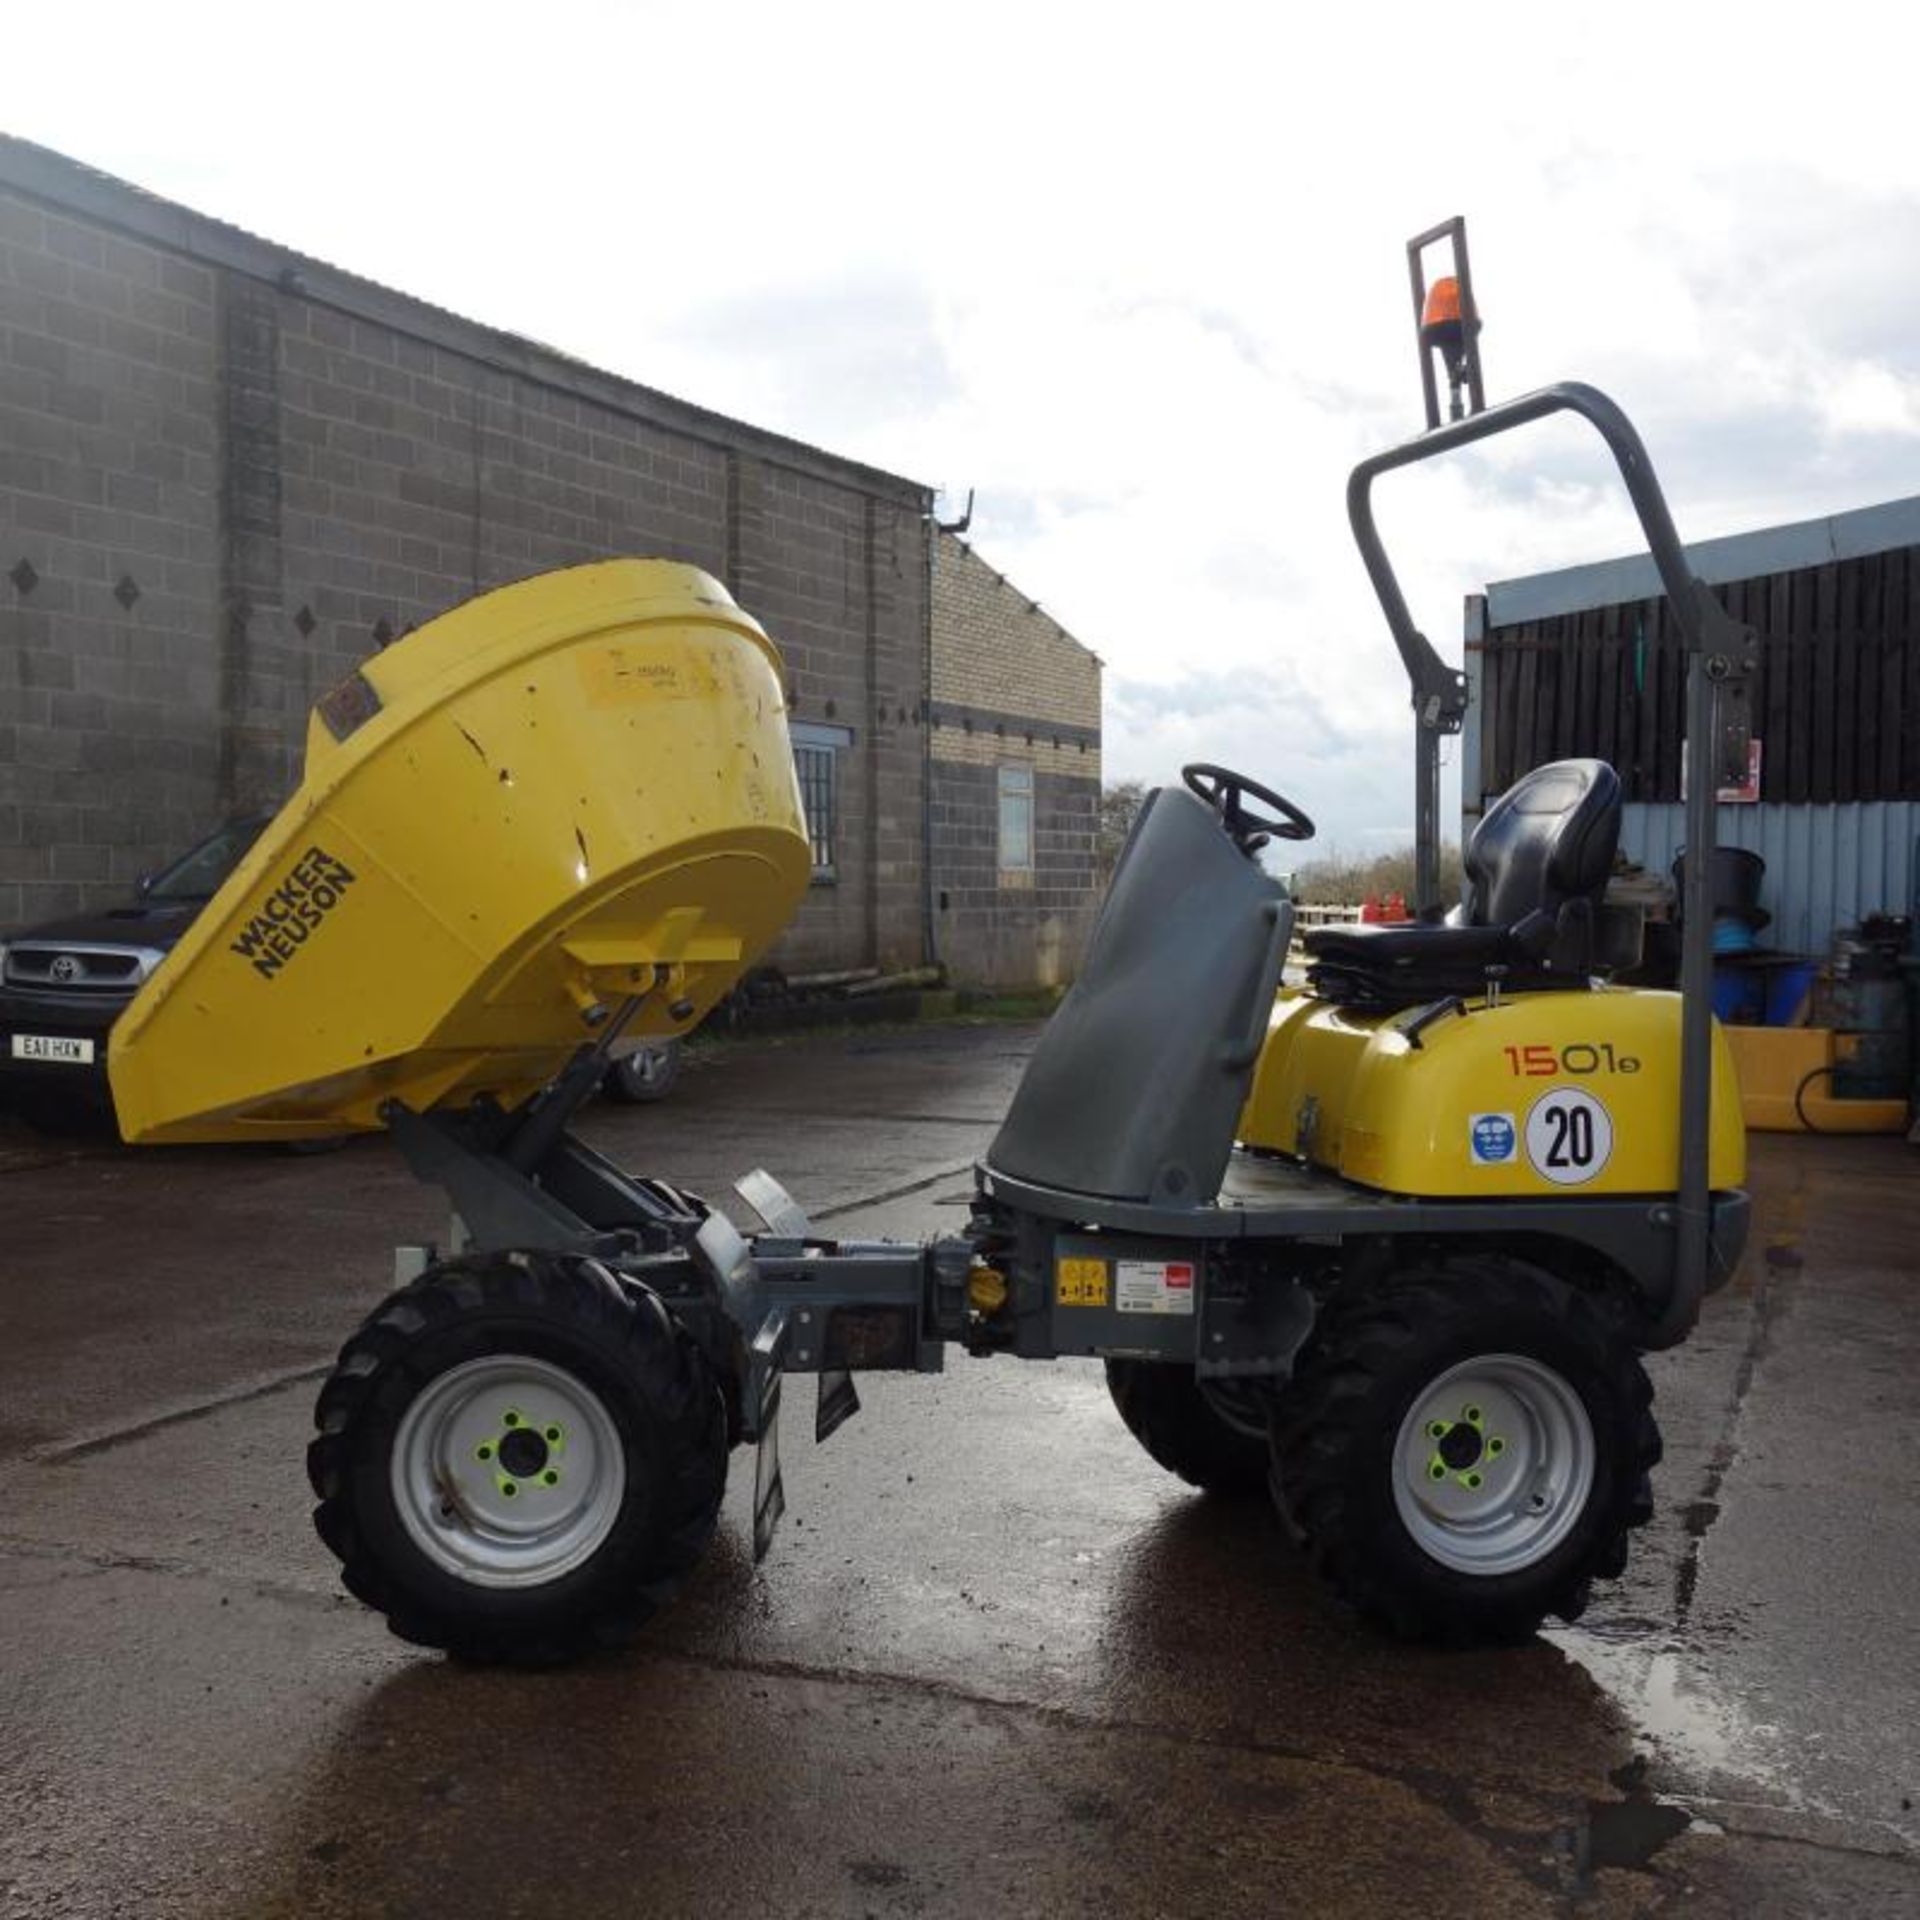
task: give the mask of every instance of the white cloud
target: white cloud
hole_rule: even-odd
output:
[[[171,7],[36,8],[16,26],[14,130],[321,256],[701,402],[979,498],[974,533],[985,554],[1109,662],[1109,766],[1161,779],[1187,757],[1246,763],[1355,845],[1411,819],[1405,686],[1344,526],[1343,483],[1354,459],[1419,424],[1402,236],[1456,210],[1469,214],[1494,396],[1575,374],[1614,391],[1636,417],[1692,539],[1920,490],[1920,144],[1910,136],[1916,30],[1905,14],[1841,3],[1805,14],[1636,4],[1323,9],[975,4],[958,11],[842,2],[373,8],[345,0],[319,15],[179,2]],[[1381,484],[1379,506],[1413,609],[1444,653],[1457,652],[1460,595],[1489,579],[1628,550],[1635,529],[1598,449],[1562,423]]]
[[[1858,361],[1816,370],[1812,380],[1814,400],[1823,429],[1835,438],[1856,434],[1894,434],[1906,437],[1920,436],[1920,377],[1877,362]]]

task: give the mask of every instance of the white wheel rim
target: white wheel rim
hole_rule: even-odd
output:
[[[390,1483],[397,1514],[414,1544],[441,1570],[475,1586],[512,1588],[549,1584],[584,1564],[607,1538],[620,1512],[626,1489],[626,1459],[618,1431],[602,1399],[572,1373],[532,1356],[500,1354],[469,1361],[437,1377],[416,1397],[403,1418],[391,1454]]]
[[[1402,1423],[1394,1451],[1394,1497],[1399,1516],[1420,1549],[1450,1569],[1487,1577],[1520,1571],[1543,1560],[1564,1541],[1584,1509],[1593,1486],[1596,1452],[1591,1420],[1577,1392],[1557,1371],[1526,1355],[1492,1354],[1461,1362],[1436,1378],[1418,1395]]]

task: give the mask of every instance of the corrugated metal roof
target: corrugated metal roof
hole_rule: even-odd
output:
[[[1722,805],[1717,809],[1716,843],[1756,851],[1768,866],[1760,902],[1773,916],[1773,923],[1761,936],[1763,943],[1778,950],[1822,955],[1836,928],[1855,924],[1872,912],[1913,913],[1920,904],[1920,802],[1881,802],[1819,805]],[[1684,807],[1677,803],[1629,803],[1623,810],[1620,850],[1646,866],[1665,873],[1685,838]]]
[[[1920,544],[1920,495],[1820,518],[1701,542],[1684,549],[1695,574],[1709,584],[1749,579]],[[1645,553],[1491,584],[1486,588],[1487,624],[1492,628],[1650,598],[1662,591],[1651,556]]]

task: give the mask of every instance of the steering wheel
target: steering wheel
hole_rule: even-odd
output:
[[[1229,769],[1207,763],[1192,763],[1182,768],[1182,779],[1189,790],[1218,812],[1226,829],[1239,845],[1250,850],[1270,838],[1304,842],[1314,837],[1315,825],[1304,812],[1273,790]],[[1272,814],[1253,812],[1243,803],[1248,795],[1274,810]]]

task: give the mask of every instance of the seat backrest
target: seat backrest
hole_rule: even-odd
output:
[[[1513,926],[1536,911],[1555,916],[1569,902],[1586,901],[1597,908],[1611,869],[1621,825],[1621,784],[1613,767],[1598,759],[1570,759],[1542,765],[1522,777],[1488,809],[1469,841],[1464,861],[1466,879],[1465,922],[1477,926]]]
[[[1215,810],[1182,788],[1151,794],[1114,876],[1076,983],[1045,1029],[986,1158],[994,1171],[1073,1193],[1184,1206],[1205,1204],[1216,1196],[1273,1003],[1293,920],[1285,889],[1233,843]]]

